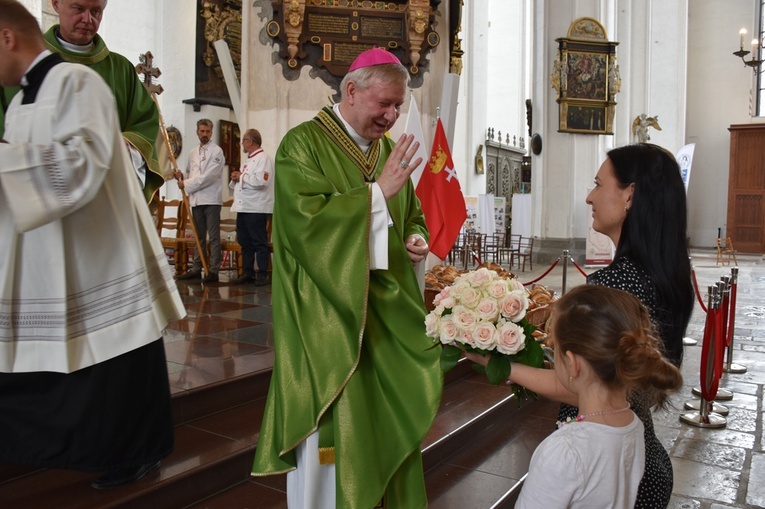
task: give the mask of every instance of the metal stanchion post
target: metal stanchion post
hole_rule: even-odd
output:
[[[684,403],[684,409],[691,410],[700,411],[702,401],[705,405],[707,410],[706,411],[721,415],[722,416],[727,416],[729,413],[729,408],[726,406],[721,404],[714,401],[710,402],[706,401],[702,398],[697,400],[688,401]]]
[[[567,269],[569,257],[569,250],[563,250],[562,256],[563,260],[562,275],[562,295],[566,295],[567,283]]]
[[[740,374],[748,372],[746,367],[732,362],[733,358],[733,347],[735,328],[736,300],[737,291],[738,267],[732,267],[730,279],[730,305],[728,325],[728,339],[726,353],[726,362],[722,371],[728,373]]]
[[[723,340],[723,338],[717,337],[715,321],[721,300],[718,289],[716,285],[709,285],[708,290],[708,303],[707,310],[708,314],[702,348],[706,352],[706,356],[702,355],[701,382],[708,392],[714,392],[717,384],[716,361],[714,353],[716,349],[715,341]],[[713,401],[706,400],[704,394],[699,394],[699,411],[681,414],[679,418],[681,422],[697,427],[706,428],[721,428],[726,426],[727,420],[721,415],[713,411]],[[706,365],[704,363],[706,357]]]
[[[723,321],[723,315],[721,306],[724,299],[726,285],[724,281],[718,281],[709,287],[714,287],[716,294],[716,307],[714,312],[717,316],[717,320]],[[733,399],[733,392],[723,388],[718,388],[714,401],[729,401]],[[718,323],[716,329],[722,333],[714,340],[723,343],[718,346],[722,354],[725,344],[725,328],[724,324]],[[716,361],[715,371],[719,370],[720,374],[722,373],[722,356]],[[693,395],[701,396],[702,390],[695,386],[692,390]],[[711,308],[708,307],[708,312],[713,312]]]
[[[697,345],[698,341],[690,337],[684,337],[683,340],[683,345],[686,346],[693,346]],[[690,261],[691,257],[689,257]]]

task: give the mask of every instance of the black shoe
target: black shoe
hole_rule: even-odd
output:
[[[92,487],[98,489],[109,489],[133,482],[137,481],[149,473],[159,468],[161,461],[156,461],[158,462],[145,464],[138,467],[131,467],[111,469],[95,480],[91,484]]]
[[[185,280],[200,279],[201,277],[201,271],[197,271],[191,270],[177,277],[178,280]]]
[[[243,284],[251,283],[255,281],[255,278],[249,275],[245,275],[241,277],[230,281],[231,283],[236,285]]]
[[[269,284],[270,284],[270,280],[268,276],[266,274],[265,276],[257,275],[254,280],[254,285],[257,286],[265,286]]]
[[[205,283],[214,283],[219,282],[219,277],[217,272],[212,272],[201,279]]]

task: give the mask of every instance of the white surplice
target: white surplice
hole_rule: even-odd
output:
[[[3,246],[0,256],[0,372],[26,372],[49,371],[68,373],[108,360],[157,340],[168,322],[186,315],[152,219],[122,140],[113,95],[100,77],[85,66],[63,63],[54,66],[45,77],[34,104],[22,105],[23,92],[16,95],[6,115],[5,144],[0,142],[0,240]]]

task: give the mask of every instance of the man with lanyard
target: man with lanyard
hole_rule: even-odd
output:
[[[237,240],[242,248],[242,255],[245,275],[233,281],[234,285],[252,282],[257,286],[269,285],[268,270],[270,252],[268,241],[267,222],[273,211],[274,196],[273,183],[274,169],[272,160],[261,147],[262,140],[259,131],[251,128],[244,133],[241,143],[243,151],[248,155],[240,171],[232,172],[229,186],[233,191],[233,203],[230,210],[237,213]],[[257,260],[257,274],[253,267]]]
[[[44,35],[45,43],[48,49],[61,55],[65,61],[87,65],[104,79],[114,95],[116,101],[120,126],[124,140],[129,149],[132,164],[141,184],[147,204],[164,182],[157,158],[155,143],[159,134],[159,112],[153,99],[140,80],[133,64],[122,55],[109,51],[103,40],[97,33],[108,0],[52,0],[52,6],[59,16],[59,24],[51,27]],[[0,95],[14,93],[14,90],[2,90]],[[0,111],[0,124],[3,123],[4,111]]]
[[[322,109],[315,118],[288,131],[276,154],[275,201],[272,236],[274,251],[272,287],[275,363],[253,469],[253,477],[287,472],[287,496],[289,508],[370,508],[382,503],[385,508],[423,508],[427,505],[420,445],[435,418],[443,385],[438,352],[424,333],[425,307],[414,268],[428,253],[426,225],[410,176],[423,159],[412,160],[419,146],[412,135],[402,135],[396,144],[384,134],[394,125],[407,94],[408,71],[392,53],[376,48],[360,53],[340,85],[342,97],[340,104]]]

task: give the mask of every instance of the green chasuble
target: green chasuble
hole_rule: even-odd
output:
[[[345,131],[342,123],[327,107],[313,119],[287,132],[276,154],[275,195],[272,236],[274,251],[272,298],[274,333],[275,364],[253,469],[254,476],[282,473],[295,468],[295,447],[316,430],[320,421],[330,420],[335,450],[337,508],[372,509],[384,496],[387,508],[414,508],[427,506],[420,446],[438,410],[443,380],[439,365],[439,351],[424,334],[425,307],[414,270],[405,247],[405,239],[415,232],[429,238],[411,180],[387,205],[393,224],[389,227],[388,270],[369,270],[369,243],[372,195],[370,181],[379,175],[395,143],[386,137],[372,144],[366,157]]]
[[[20,89],[20,87],[13,87],[9,88],[0,86],[0,138],[3,138],[5,125],[5,112],[8,108],[12,99],[15,95]]]
[[[142,83],[132,63],[122,55],[109,51],[101,37],[97,34],[93,41],[95,45],[94,51],[87,53],[76,53],[68,51],[61,46],[55,35],[58,25],[54,25],[44,35],[46,47],[52,51],[58,53],[67,61],[87,65],[102,77],[114,94],[123,137],[141,153],[147,164],[146,181],[144,188],[144,194],[147,202],[151,201],[153,195],[165,181],[159,166],[155,147],[159,134],[159,111],[150,94]]]

